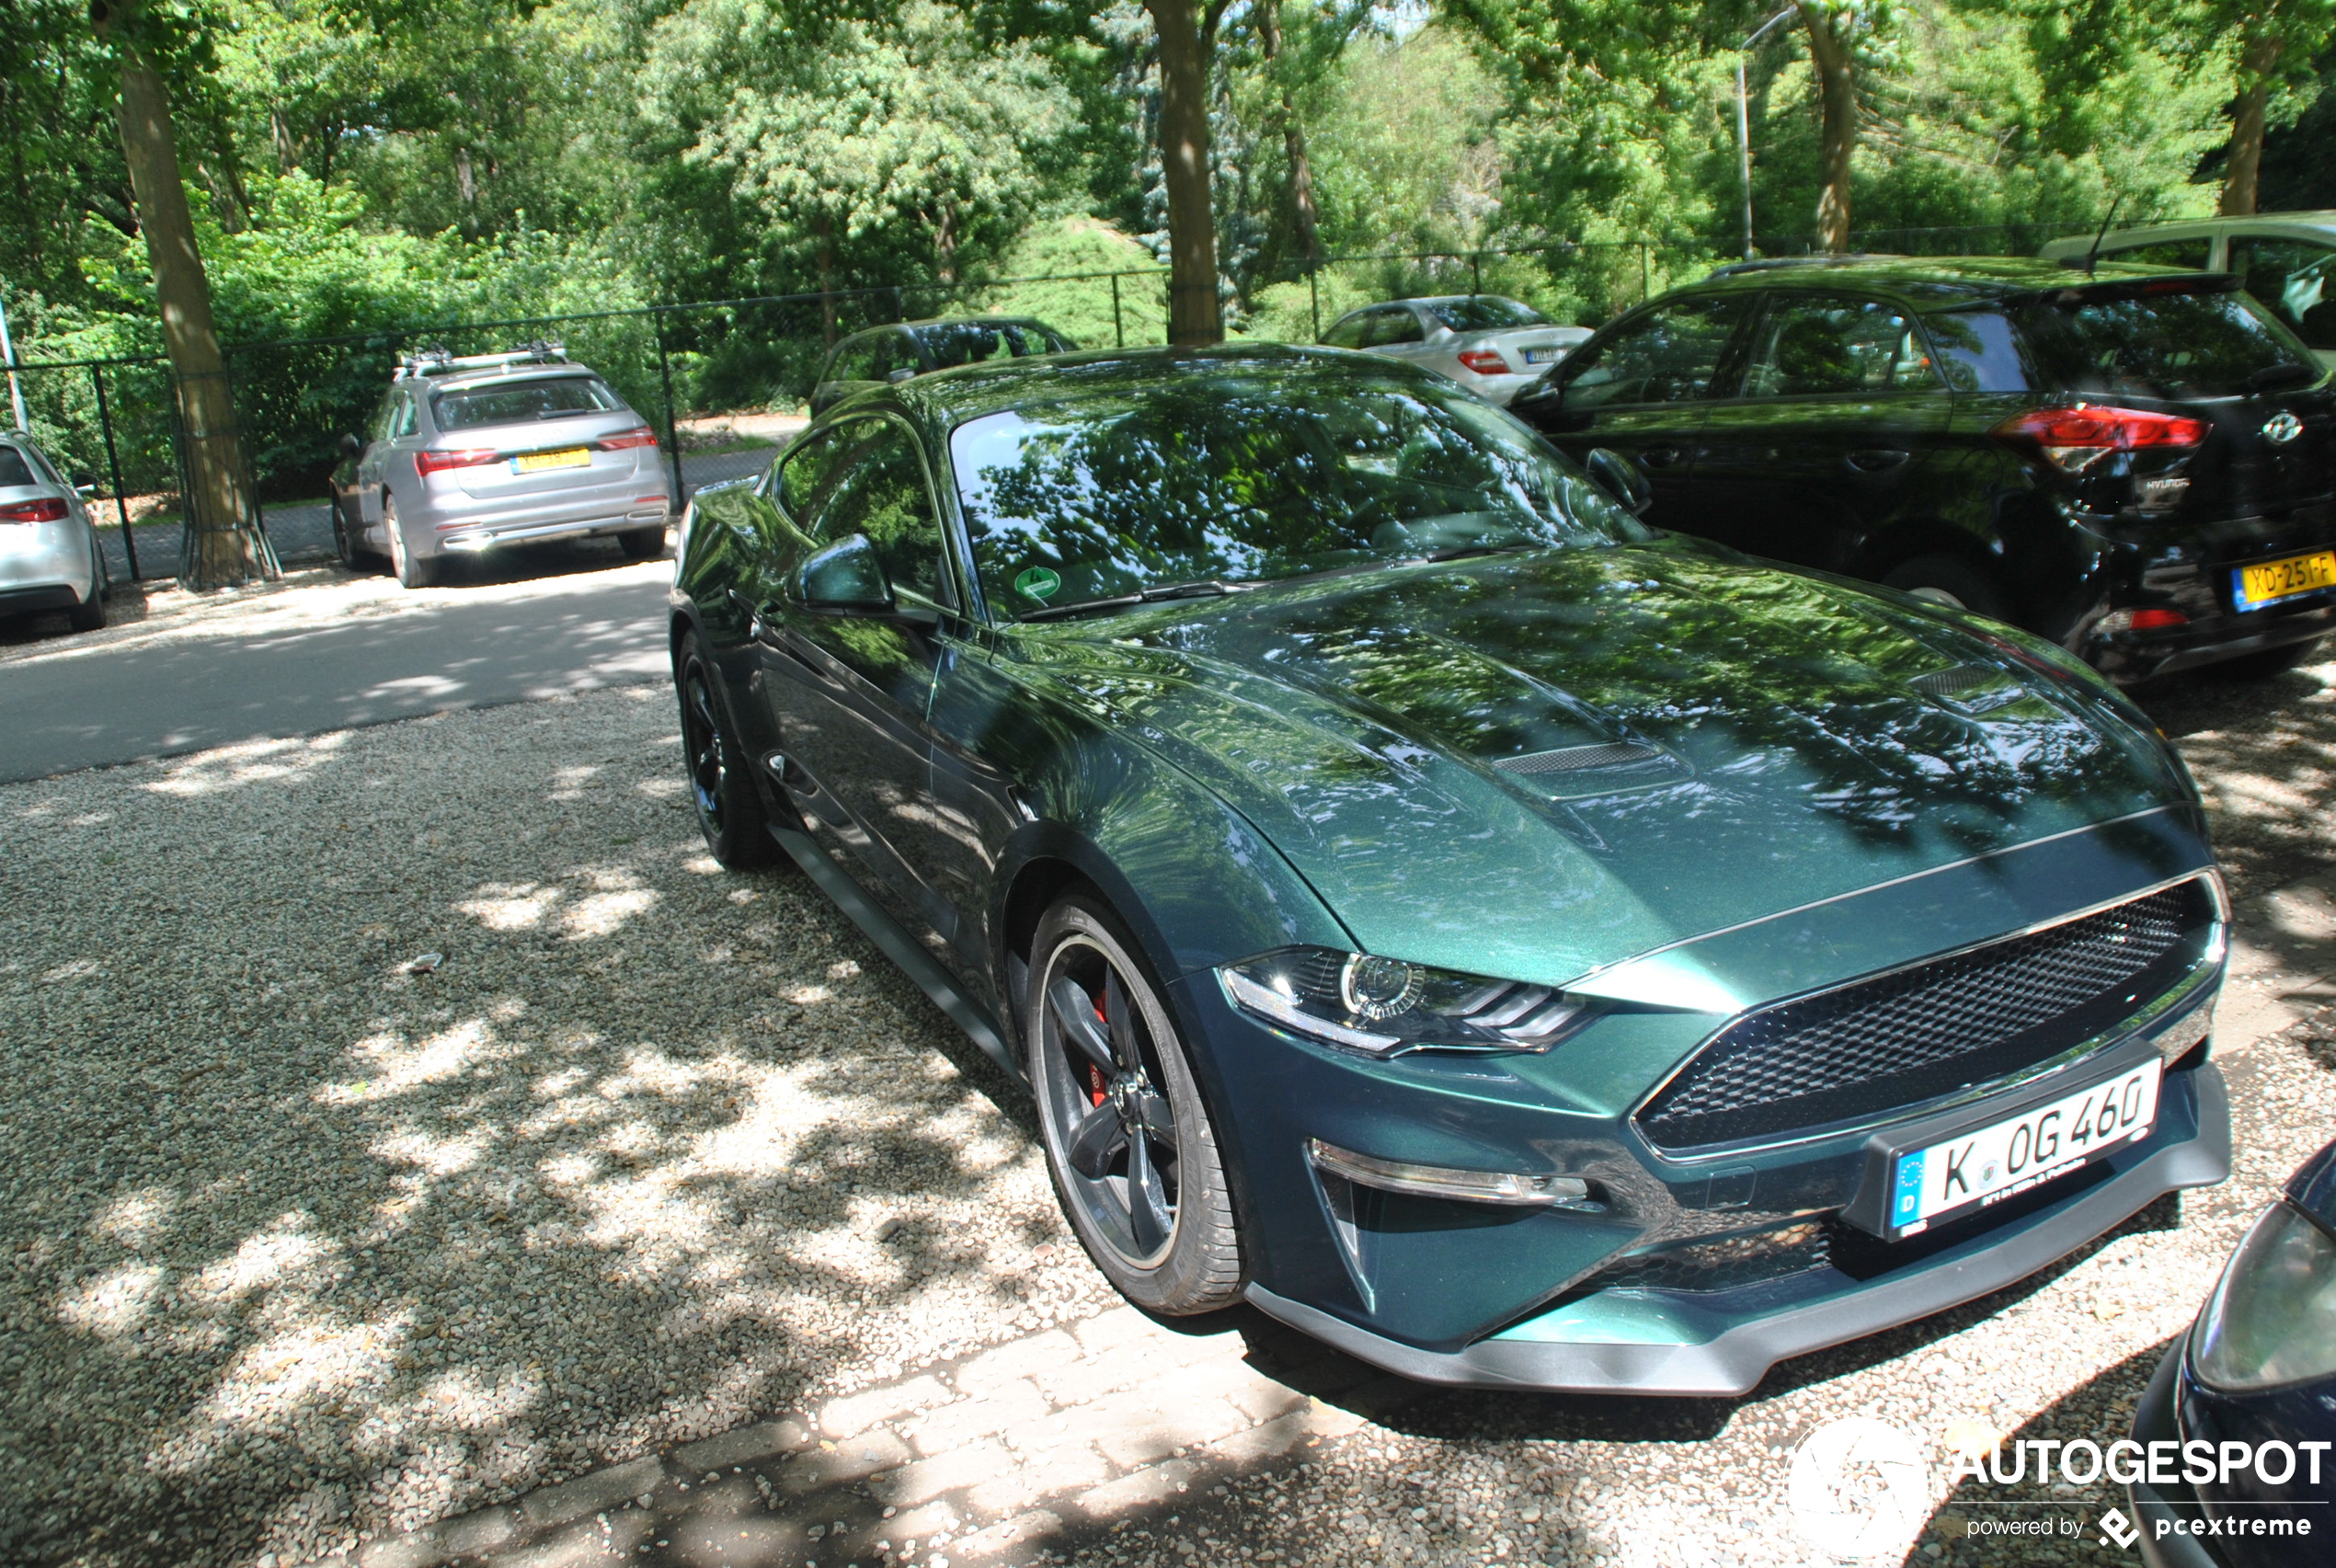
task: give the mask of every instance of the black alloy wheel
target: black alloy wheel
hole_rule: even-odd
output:
[[[1092,895],[1071,894],[1057,903],[1040,921],[1030,972],[1030,1067],[1049,1169],[1067,1215],[1085,1249],[1118,1289],[1139,1306],[1170,1316],[1218,1310],[1238,1299],[1243,1276],[1231,1199],[1208,1114],[1168,1012],[1114,916]]]
[[[685,636],[676,657],[675,673],[686,769],[700,827],[711,853],[726,867],[741,869],[768,864],[774,859],[776,845],[768,833],[764,811],[735,747],[727,736],[714,680],[694,632]]]

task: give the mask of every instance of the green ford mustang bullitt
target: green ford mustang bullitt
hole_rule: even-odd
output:
[[[2079,1247],[2161,1195],[2227,1173],[2227,1100],[2205,1048],[2228,911],[2193,785],[2147,721],[2059,649],[1958,611],[1765,567],[1715,545],[1654,532],[1523,426],[1427,372],[1340,352],[1246,349],[1076,354],[951,372],[857,395],[824,416],[758,480],[700,491],[682,532],[670,623],[690,779],[709,844],[730,865],[789,853],[1036,1099],[1048,1164],[1072,1226],[1098,1266],[1139,1306],[1188,1315],[1243,1299],[1366,1360],[1428,1381],[1553,1389],[1736,1393],[1776,1362],[1987,1294]]]

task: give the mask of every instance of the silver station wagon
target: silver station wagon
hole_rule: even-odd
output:
[[[343,461],[333,475],[336,544],[345,565],[386,555],[401,584],[417,589],[437,581],[448,558],[514,544],[596,536],[614,537],[629,558],[648,559],[661,553],[675,504],[671,477],[650,426],[596,372],[567,360],[557,346],[539,345],[512,353],[461,358],[424,353],[403,363],[364,434],[342,438]]]
[[[107,624],[106,599],[112,586],[95,530],[78,492],[29,438],[20,432],[0,435],[0,616],[63,610],[74,631],[95,631]]]

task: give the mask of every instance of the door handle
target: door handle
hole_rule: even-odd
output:
[[[1864,473],[1878,473],[1902,465],[1909,460],[1911,452],[1899,449],[1862,449],[1849,452],[1846,461],[1850,468]]]
[[[768,603],[758,605],[737,588],[727,589],[727,596],[734,606],[747,617],[747,635],[751,641],[776,643],[772,632],[770,612],[775,607]]]
[[[1676,464],[1682,454],[1677,446],[1659,446],[1644,450],[1640,455],[1641,465],[1649,468],[1666,468]]]

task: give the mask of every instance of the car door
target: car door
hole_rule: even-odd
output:
[[[361,518],[368,530],[379,531],[383,522],[383,498],[384,490],[399,477],[394,460],[413,447],[418,425],[418,406],[412,388],[394,388],[377,434],[368,443],[359,459],[357,472]],[[412,474],[410,460],[406,466],[406,474]]]
[[[2239,278],[2243,289],[2301,338],[2323,364],[2336,365],[2336,289],[2330,288],[2330,270],[2336,268],[2336,246],[2292,237],[2240,235],[2230,237],[2228,269]]]
[[[1540,429],[1577,462],[1597,447],[1610,448],[1633,462],[1647,477],[1654,496],[1645,520],[1657,526],[1701,532],[1685,511],[1694,446],[1709,395],[1723,381],[1734,341],[1749,313],[1749,294],[1688,296],[1655,305],[1606,328],[1571,356],[1544,385],[1522,393],[1510,410]]]
[[[1759,555],[1821,569],[1850,570],[1866,538],[1920,509],[1919,477],[1950,429],[1952,400],[1912,312],[1879,299],[1842,293],[1777,291],[1768,295],[1744,352],[1741,374],[1730,395],[1710,403],[1697,443],[1691,492],[1695,520],[1681,525]]]
[[[874,544],[899,605],[893,615],[836,614],[806,607],[790,561],[766,581],[755,621],[764,697],[785,759],[782,782],[817,836],[842,849],[857,864],[858,878],[903,922],[947,936],[954,926],[948,905],[934,896],[922,868],[932,858],[922,840],[933,830],[928,763],[928,714],[940,649],[939,624],[954,614],[955,593],[923,453],[908,426],[887,416],[871,416],[821,432],[782,465],[779,502],[813,545],[825,545],[862,533]]]

